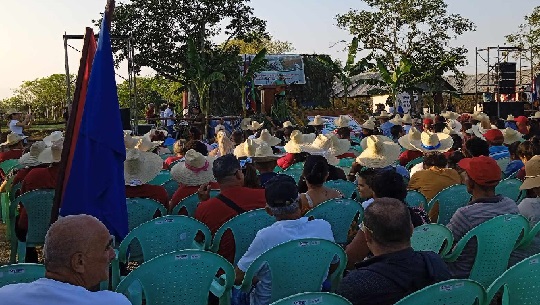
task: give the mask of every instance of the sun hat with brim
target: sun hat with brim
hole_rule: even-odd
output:
[[[350,148],[351,144],[349,140],[345,139],[340,139],[334,134],[325,134],[327,135],[319,134],[311,144],[303,147],[304,151],[308,152],[312,154],[320,154],[323,152],[327,152],[332,155],[337,156],[341,155],[347,152]]]
[[[464,170],[465,170],[470,179],[471,179],[477,184],[484,186],[496,186],[500,182],[502,175],[500,168],[497,163],[494,159],[486,156],[478,156],[480,157],[466,158],[458,162],[458,166]]]
[[[515,117],[511,114],[509,114],[505,120],[506,121],[515,121]]]
[[[413,124],[413,120],[409,113],[405,114],[404,114],[402,119],[401,120],[403,124],[407,124],[409,125]]]
[[[128,149],[126,152],[126,159],[124,162],[124,173],[125,185],[133,186],[137,186],[145,184],[154,179],[160,172],[163,166],[163,160],[159,155],[149,152],[142,151],[138,149]]]
[[[51,146],[47,147],[39,154],[38,159],[39,162],[48,164],[49,163],[53,163],[60,162],[61,160],[63,145],[63,140],[59,140],[61,141],[54,142]]]
[[[535,155],[530,160],[525,163],[525,171],[526,175],[523,183],[520,187],[520,190],[526,190],[534,188],[540,187],[540,155]]]
[[[343,115],[341,115],[336,119],[334,121],[334,125],[338,128],[349,127],[350,120],[347,116]]]
[[[466,130],[466,133],[472,135],[473,135],[483,140],[485,140],[485,138],[483,134],[485,134],[487,130],[482,127],[481,124],[475,124],[477,125],[473,125],[470,129]]]
[[[370,168],[383,168],[394,164],[396,160],[398,160],[401,150],[400,146],[387,137],[378,135],[373,135],[365,138],[365,143],[366,147],[362,153],[356,158],[356,162],[363,166]]]
[[[411,141],[411,145],[419,151],[425,152],[445,152],[451,149],[453,144],[453,139],[448,134],[440,133],[436,133],[422,132],[420,140],[415,140]]]
[[[291,133],[289,143],[288,141],[284,147],[284,150],[288,153],[300,153],[304,151],[304,147],[310,144],[315,138],[315,134],[311,134],[305,135],[300,132],[301,131],[295,130]]]
[[[279,145],[282,141],[282,140],[276,137],[272,136],[268,130],[267,129],[263,129],[265,130],[262,130],[260,136],[254,140],[258,144],[262,143],[266,143],[270,146],[274,146]]]
[[[150,131],[143,135],[143,136],[149,138],[147,139],[151,140],[151,137],[155,135],[157,132],[162,133],[166,138],[168,135],[168,131],[164,130],[152,129]]]
[[[160,141],[151,141],[146,137],[142,136],[144,137],[133,137],[137,142],[134,147],[134,148],[144,152],[148,152],[153,150],[164,142]]]
[[[49,135],[43,138],[43,142],[48,146],[51,146],[53,143],[58,141],[64,139],[64,137],[63,132],[59,131],[54,131]]]
[[[521,133],[509,127],[502,131],[504,138],[504,144],[509,145],[516,142],[523,142],[524,140]]]
[[[324,125],[325,119],[323,119],[320,115],[316,115],[313,120],[314,121],[309,122],[308,125],[315,126],[319,126]]]
[[[447,123],[448,128],[451,129],[457,133],[461,133],[462,125],[459,121],[455,120],[449,120]]]
[[[456,120],[458,119],[460,115],[458,113],[450,111],[445,112],[441,113],[441,116],[445,118],[445,119],[452,120]]]
[[[529,117],[529,119],[538,120],[540,120],[540,111],[537,111],[533,116]]]
[[[402,120],[398,113],[394,118],[392,118],[389,122],[395,125],[402,125]]]
[[[22,113],[22,112],[16,109],[9,109],[6,113],[7,116],[9,116],[13,114],[18,114]]]
[[[422,139],[421,138],[421,134],[416,127],[411,127],[408,133],[405,135],[399,138],[398,141],[399,145],[400,145],[407,150],[416,151],[417,151],[417,149],[411,145],[411,141],[418,140]]]
[[[368,119],[368,120],[364,122],[361,126],[362,129],[373,130],[375,129],[375,122],[372,120]]]
[[[265,162],[274,161],[284,156],[282,155],[274,155],[272,148],[266,143],[265,144],[264,142],[257,145],[254,155],[250,158],[252,158],[254,162],[258,162],[262,163]]]
[[[241,124],[240,125],[242,130],[248,130],[252,120],[251,118],[244,118],[241,122]]]
[[[42,163],[38,160],[40,153],[48,146],[42,141],[38,141],[34,143],[33,143],[29,151],[21,156],[18,160],[19,164],[24,167],[32,167],[40,165]]]
[[[217,124],[215,128],[214,126],[214,133],[217,135],[218,132],[224,130],[222,131],[226,130],[225,126],[221,124],[218,124],[218,126]]]
[[[329,165],[336,166],[339,164],[339,159],[336,157],[337,156],[326,151],[314,151],[309,154],[314,155],[319,155],[324,157],[327,161]]]
[[[18,134],[14,133],[11,133],[7,135],[7,137],[6,141],[0,144],[0,146],[10,146],[18,143],[27,138],[29,138],[26,136],[22,136]]]
[[[128,149],[134,149],[138,142],[138,140],[129,134],[124,133],[124,140],[125,148]]]
[[[250,125],[249,124],[248,129],[252,131],[256,131],[262,128],[264,124],[264,122],[262,123],[260,123],[256,121],[252,121]]]
[[[240,144],[235,147],[234,152],[235,157],[240,158],[247,157],[251,157],[255,155],[256,150],[259,145],[254,139],[247,139],[246,141]]]
[[[383,110],[379,115],[375,116],[376,119],[385,118],[389,118],[393,115],[389,113],[388,112]]]
[[[293,127],[295,126],[291,123],[293,122],[288,121],[285,121],[282,126],[283,126],[283,128]]]
[[[188,186],[197,186],[215,181],[212,170],[213,160],[210,160],[198,152],[192,149],[191,149],[186,152],[184,162],[180,162],[173,166],[170,173],[172,178],[179,183]]]

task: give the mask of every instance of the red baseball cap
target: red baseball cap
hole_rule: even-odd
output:
[[[478,156],[480,157],[466,158],[461,160],[458,164],[458,166],[465,170],[470,178],[476,183],[483,186],[496,186],[500,182],[502,174],[500,167],[494,159],[486,156]]]
[[[499,142],[504,142],[504,136],[501,130],[497,129],[491,129],[484,133],[483,135],[488,142],[496,143]]]
[[[523,123],[527,123],[528,122],[528,118],[524,116],[517,116],[519,117],[515,118],[515,122]]]
[[[432,119],[426,118],[427,119],[423,119],[423,124],[426,125],[432,125],[434,123]]]

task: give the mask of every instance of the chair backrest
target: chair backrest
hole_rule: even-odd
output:
[[[324,186],[337,190],[346,198],[350,199],[357,189],[357,185],[354,183],[349,181],[343,180],[332,180],[324,183]]]
[[[421,207],[419,206],[426,208],[427,204],[427,200],[423,194],[415,190],[408,190],[407,195],[405,199],[406,204],[410,207]]]
[[[262,254],[251,264],[246,272],[242,285],[242,290],[247,291],[251,288],[253,279],[257,274],[260,268],[266,263],[270,271],[272,280],[272,288],[270,302],[302,292],[319,292],[327,276],[329,266],[336,255],[339,257],[339,265],[335,271],[329,276],[332,283],[332,289],[336,288],[340,281],[347,261],[346,255],[341,247],[334,243],[326,240],[318,239],[300,239],[291,241],[278,245]]]
[[[164,153],[166,154],[162,154],[159,156],[163,159],[161,160],[165,160],[170,157],[174,156],[174,154],[170,153]]]
[[[195,193],[181,200],[174,208],[171,213],[173,215],[178,215],[180,211],[183,207],[185,207],[189,217],[190,215],[192,218],[195,214],[196,209],[199,203],[199,199],[197,193]],[[219,194],[220,190],[210,190],[210,197],[215,197]]]
[[[164,206],[160,203],[152,199],[146,198],[126,198],[126,202],[128,215],[128,226],[130,231],[142,224],[153,219],[155,214],[158,209],[161,213],[161,216],[165,216],[167,212]]]
[[[406,167],[406,169],[410,171],[413,166],[423,162],[423,157],[420,157],[416,158],[408,162],[405,167]]]
[[[148,182],[148,184],[153,185],[161,185],[167,181],[171,179],[170,173],[169,170],[162,170],[152,181]]]
[[[169,168],[169,170],[171,169],[177,164],[181,162],[185,162],[185,160],[183,159],[179,159],[177,160],[176,160],[172,162],[171,163],[168,168]]]
[[[414,250],[419,251],[432,251],[438,253],[442,256],[448,253],[453,245],[453,237],[452,233],[449,229],[444,226],[437,224],[425,224],[414,229],[413,234],[411,240],[411,245]]]
[[[184,216],[168,216],[157,218],[142,224],[131,231],[124,239],[120,245],[118,257],[121,262],[127,261],[128,247],[135,238],[139,243],[141,247],[144,260],[147,261],[162,254],[187,249],[208,249],[211,241],[211,234],[209,229],[202,223],[190,217]],[[199,245],[194,241],[196,236],[199,231],[203,233],[205,238],[204,245]]]
[[[18,191],[20,191],[20,190],[22,186],[22,182],[18,182],[17,184],[13,185],[9,191],[9,197],[10,201],[13,201],[15,198]]]
[[[358,222],[361,222],[363,218],[363,208],[357,201],[350,199],[332,199],[320,204],[306,213],[305,217],[313,217],[317,219],[323,219],[330,223],[334,237],[336,243],[343,244],[347,243],[348,232],[351,225],[357,214],[358,216]]]
[[[220,242],[223,235],[227,230],[231,230],[234,237],[235,250],[234,263],[236,265],[238,261],[248,249],[258,231],[271,225],[275,222],[275,218],[271,216],[263,209],[257,209],[243,213],[234,217],[222,225],[214,235],[211,251],[216,252],[219,250]]]
[[[179,304],[207,305],[209,291],[215,292],[216,286],[220,287],[218,296],[228,301],[230,297],[230,291],[234,282],[235,274],[232,265],[219,255],[207,251],[191,250],[184,250],[165,254],[148,261],[129,273],[119,284],[115,291],[130,297],[130,287],[139,285],[143,292],[147,304],[158,305]],[[219,270],[224,270],[223,284],[218,284],[215,277]],[[134,304],[141,304],[141,300],[130,300]],[[220,302],[220,304],[230,304],[227,302]],[[141,297],[142,293],[137,295]]]
[[[40,264],[28,264],[22,263],[20,264],[16,264],[8,265],[0,267],[0,287],[2,287],[11,284],[24,283],[28,283],[36,280],[45,276],[45,269],[44,265]]]
[[[507,167],[511,160],[509,159],[511,158],[501,158],[497,160],[496,161],[499,166],[502,172],[503,171],[507,168]]]
[[[168,197],[170,200],[178,188],[179,186],[178,182],[172,179],[171,179],[162,184],[161,186],[163,186],[167,192],[168,196]]]
[[[16,198],[16,202],[21,202],[24,206],[28,215],[28,229],[26,239],[26,244],[43,244],[46,233],[50,225],[51,212],[52,208],[55,191],[50,189],[44,189],[40,190],[36,190],[27,192]]]
[[[535,305],[540,304],[540,285],[538,284],[540,277],[540,254],[536,254],[526,259],[515,265],[506,271],[490,285],[487,291],[486,305],[495,295],[495,294],[503,288],[503,300],[503,305],[511,304],[514,305]]]
[[[507,177],[505,178],[508,179],[513,179],[517,177],[517,173],[520,171],[518,170],[516,171],[515,171]]]
[[[513,200],[517,203],[519,199],[522,199],[520,195],[521,195],[521,190],[519,189],[522,183],[523,182],[518,179],[512,178],[514,179],[507,179],[503,180],[497,185],[495,190],[496,194],[499,194],[509,198]]]
[[[467,187],[464,185],[454,185],[440,191],[433,199],[429,201],[428,206],[426,210],[429,212],[436,202],[439,202],[439,213],[437,223],[444,225],[448,224],[451,218],[454,214],[459,208],[467,205],[470,200],[471,196],[467,191]]]
[[[0,164],[0,168],[6,176],[13,170],[17,168],[21,167],[18,161],[18,159],[7,159],[9,160],[2,161]]]
[[[343,158],[339,160],[338,166],[341,167],[345,167],[350,168],[355,160],[354,158]]]
[[[479,284],[474,281],[466,279],[455,279],[434,284],[412,294],[399,301],[394,305],[477,305],[483,305],[486,298],[486,294],[484,288]]]
[[[271,305],[306,305],[310,304],[333,305],[353,305],[349,301],[341,296],[332,293],[322,292],[308,292],[306,293],[300,293],[277,301],[270,304]]]
[[[277,166],[276,166],[273,171],[273,172],[277,173],[281,173],[283,170],[281,167]]]
[[[508,264],[511,252],[515,249],[520,240],[520,236],[527,234],[529,226],[528,222],[522,215],[502,215],[493,218],[479,225],[468,232],[464,237],[460,239],[447,259],[451,261],[455,260],[462,251],[466,244],[471,238],[476,237],[477,241],[477,250],[474,262],[469,278],[478,282],[486,288],[507,269]]]
[[[299,181],[303,171],[303,168],[297,167],[299,166],[293,167],[294,165],[290,167],[284,170],[281,174],[285,174],[290,176],[294,178],[297,183]],[[295,165],[298,164],[300,163],[296,163]]]

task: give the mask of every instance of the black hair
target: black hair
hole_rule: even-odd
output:
[[[377,169],[370,168],[366,167],[362,167],[358,172],[358,176],[363,179],[370,188],[371,188],[373,184],[372,181],[373,178],[377,172]]]
[[[538,155],[540,154],[540,138],[538,137],[533,137],[533,138],[527,141],[520,143],[516,152],[519,158],[525,158],[526,160],[530,160],[533,156]]]
[[[182,152],[185,156],[185,154],[188,150],[192,149],[200,153],[205,156],[209,155],[208,154],[208,150],[207,146],[203,143],[197,140],[190,140],[184,145],[183,152]]]
[[[290,136],[295,129],[294,127],[291,126],[283,128],[283,135],[287,137],[291,137]]]
[[[348,127],[340,127],[342,128],[338,128],[336,132],[337,136],[342,139],[350,139],[350,135],[351,129]]]
[[[440,168],[445,168],[447,165],[447,160],[444,154],[443,154],[439,152],[430,152],[424,154],[424,158],[423,162],[424,168],[428,168],[434,166]]]
[[[303,133],[305,134],[316,133],[316,129],[315,127],[311,125],[308,125],[304,127]]]
[[[284,146],[285,142],[284,144],[285,135],[285,131],[281,129],[279,129],[275,131],[274,136],[280,139],[281,141],[280,146]]]
[[[465,155],[460,151],[454,151],[448,158],[448,168],[456,169],[456,170],[460,168],[456,165],[460,162],[459,161],[465,158]]]
[[[403,127],[400,125],[395,125],[390,128],[390,132],[392,136],[393,139],[396,140],[400,137],[400,133],[404,132],[403,131]]]
[[[457,151],[462,149],[463,145],[463,140],[460,136],[456,134],[453,134],[449,136],[452,138],[453,142],[452,148],[450,148],[454,151]]]
[[[202,137],[202,133],[200,129],[194,126],[190,128],[189,131],[190,140],[200,140]]]
[[[462,131],[464,131],[468,130],[472,128],[473,124],[469,122],[462,122]]]
[[[322,185],[326,180],[327,176],[329,172],[329,166],[327,161],[325,157],[317,155],[311,155],[306,158],[302,175],[303,175],[307,182],[313,185]]]
[[[242,171],[244,175],[244,186],[250,188],[259,188],[261,187],[260,182],[260,180],[257,173],[257,170],[254,164],[247,162],[246,162]],[[241,160],[245,160],[248,158],[246,157],[242,157],[237,159]]]
[[[385,169],[377,171],[375,175],[372,177],[370,186],[376,198],[387,197],[397,199],[403,202],[407,195],[407,191],[406,186],[403,180],[403,176],[398,173],[393,169]]]
[[[363,223],[367,230],[369,230],[374,241],[384,247],[391,247],[410,242],[410,239],[412,235],[412,223],[409,210],[406,205],[398,199],[390,198],[377,198],[366,208],[364,216]]]
[[[489,144],[484,140],[480,138],[475,137],[470,139],[465,143],[465,152],[466,156],[470,157],[489,156]]]
[[[443,132],[446,127],[446,124],[443,122],[438,122],[433,125],[433,130],[435,133],[439,133]]]
[[[520,147],[521,142],[517,141],[509,145],[508,146],[509,153],[511,157],[513,156],[518,157],[517,153],[518,149],[519,145]]]
[[[244,138],[243,135],[242,131],[238,130],[235,130],[231,135],[231,139],[235,144],[236,145],[240,145],[243,141]]]
[[[296,163],[305,162],[308,156],[310,156],[310,154],[306,152],[303,152],[299,153],[295,153],[294,156],[293,164]]]

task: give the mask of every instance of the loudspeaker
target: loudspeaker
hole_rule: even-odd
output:
[[[497,117],[498,111],[498,105],[500,108],[500,114],[499,118],[506,118],[510,113],[515,117],[524,115],[525,102],[499,102],[501,103],[493,102],[483,103],[483,112],[487,114],[490,117]]]
[[[120,111],[122,126],[123,130],[131,130],[130,117],[130,108],[121,108]]]
[[[155,125],[149,124],[138,124],[137,129],[137,135],[140,136],[141,136],[149,132],[154,126]]]
[[[498,92],[501,94],[516,94],[516,62],[504,62],[496,66],[498,73]]]

